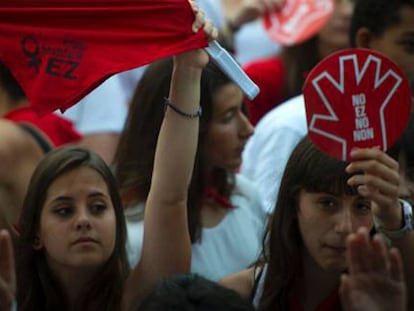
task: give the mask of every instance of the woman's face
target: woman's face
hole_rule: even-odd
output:
[[[326,48],[321,49],[323,50],[337,50],[349,47],[349,38],[350,24],[353,11],[354,5],[355,0],[335,0],[334,8],[332,16],[322,29],[319,31],[318,36],[319,44]]]
[[[323,270],[341,272],[347,268],[345,253],[346,238],[349,234],[354,232],[361,226],[371,228],[373,223],[370,202],[361,196],[353,195],[346,195],[338,196],[326,193],[312,193],[301,190],[299,197],[299,208],[298,217],[299,227],[304,244],[305,249],[314,260]]]
[[[220,88],[213,97],[213,114],[209,126],[206,138],[205,150],[209,167],[217,167],[229,169],[237,169],[240,165],[242,152],[248,139],[253,133],[254,129],[247,117],[242,110],[244,97],[242,91],[234,83],[229,83]]]
[[[373,36],[369,44],[369,48],[379,52],[388,57],[398,65],[400,69],[404,72],[414,90],[414,35],[413,37],[414,29],[414,9],[411,3],[411,5],[402,6],[399,13],[399,21],[396,23],[387,27],[380,36]]]
[[[80,167],[65,173],[57,178],[49,187],[40,217],[40,229],[38,233],[39,243],[35,243],[34,248],[44,250],[48,263],[52,270],[59,275],[65,272],[70,272],[80,268],[92,269],[101,267],[109,258],[114,251],[116,232],[116,224],[115,213],[107,185],[101,175],[93,169],[86,167]]]

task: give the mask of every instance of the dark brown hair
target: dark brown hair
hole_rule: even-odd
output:
[[[356,194],[356,190],[347,186],[347,180],[350,176],[345,171],[346,163],[333,158],[323,153],[313,145],[306,136],[299,143],[291,154],[282,179],[275,211],[269,224],[269,230],[264,241],[264,260],[268,265],[263,294],[260,301],[260,310],[289,310],[289,298],[296,280],[301,277],[302,269],[301,253],[302,239],[297,219],[299,194],[302,189],[308,192],[324,192],[337,195],[344,194]]]
[[[8,68],[0,61],[0,84],[10,97],[12,100],[12,102],[16,102],[20,100],[22,100],[26,98],[25,94],[22,88]]]
[[[280,56],[284,64],[285,72],[284,83],[282,89],[282,102],[290,98],[302,93],[302,89],[307,75],[309,72],[322,58],[319,54],[318,43],[318,38],[317,35],[299,44],[282,48]]]
[[[157,137],[159,132],[164,114],[164,98],[168,96],[173,63],[171,58],[152,63],[146,70],[135,91],[131,104],[125,128],[121,136],[114,162],[115,175],[119,183],[123,198],[130,198],[131,194],[136,203],[145,201],[150,188]],[[202,115],[200,119],[200,129],[194,169],[189,189],[187,211],[190,236],[193,243],[201,238],[201,230],[200,209],[207,185],[212,186],[223,196],[228,199],[234,187],[234,172],[221,168],[214,168],[213,172],[207,172],[205,153],[205,148],[210,147],[205,145],[205,138],[208,131],[214,108],[213,97],[220,88],[232,82],[213,63],[209,63],[203,71],[201,81],[201,93],[200,104],[202,108]]]
[[[70,146],[58,148],[48,153],[38,165],[33,175],[24,201],[19,224],[21,234],[17,242],[17,275],[18,285],[17,300],[20,311],[56,310],[68,310],[67,301],[61,286],[46,262],[44,250],[34,250],[33,245],[36,236],[39,231],[41,210],[46,199],[47,190],[50,186],[59,176],[79,167],[86,167],[94,169],[102,176],[108,187],[115,213],[116,221],[116,237],[114,250],[107,262],[100,270],[85,290],[85,294],[77,302],[75,307],[79,310],[105,310],[109,311],[120,310],[124,282],[129,273],[125,247],[126,237],[126,229],[122,206],[116,182],[109,168],[99,156],[83,148]]]

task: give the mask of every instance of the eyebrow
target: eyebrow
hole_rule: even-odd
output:
[[[99,191],[95,191],[91,193],[87,196],[90,197],[109,197],[109,194],[106,194],[102,192]]]
[[[57,197],[51,200],[51,202],[62,201],[62,202],[67,201],[72,201],[74,197],[62,195],[61,196],[57,196]],[[88,198],[99,197],[107,197],[110,195],[107,195],[102,192],[98,191],[95,191],[87,195]]]
[[[238,110],[240,106],[236,104],[233,105],[219,112],[216,113],[220,116],[225,114],[229,112],[236,111]]]

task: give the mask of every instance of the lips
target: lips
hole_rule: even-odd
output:
[[[237,155],[241,155],[243,153],[244,147],[240,147],[236,149],[236,151]]]
[[[90,243],[98,243],[98,241],[90,237],[83,237],[79,238],[72,243],[73,244]]]
[[[346,247],[344,246],[337,246],[329,245],[325,245],[325,247],[332,251],[336,253],[343,254],[341,253],[345,253],[346,249]]]

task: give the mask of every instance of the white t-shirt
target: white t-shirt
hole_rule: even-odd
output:
[[[118,75],[114,75],[108,79],[86,96],[78,103],[64,112],[63,115],[73,121],[76,129],[84,135],[104,133],[119,133],[123,130],[128,111],[128,95],[123,88],[120,79]]]
[[[240,28],[235,35],[234,42],[234,48],[236,52],[235,56],[239,63],[243,65],[260,59],[279,54],[281,49],[279,45],[275,42],[271,40],[264,27],[263,23],[261,19],[257,19],[257,20],[247,23]]]
[[[258,191],[254,185],[241,175],[236,175],[236,187],[230,199],[232,203],[235,207],[227,213],[224,219],[216,226],[212,228],[203,228],[201,242],[192,244],[192,253],[191,272],[197,273],[212,280],[216,281],[228,275],[246,268],[253,263],[254,263],[260,254],[263,236],[266,228],[266,216],[263,210],[261,198]],[[129,262],[131,266],[135,266],[139,260],[141,254],[143,239],[143,229],[144,227],[142,219],[143,204],[125,210],[128,237],[127,242],[127,249]]]
[[[243,153],[241,173],[256,184],[259,189],[264,200],[264,205],[266,213],[271,213],[274,209],[283,173],[286,165],[291,153],[297,144],[307,133],[307,126],[305,106],[303,95],[299,95],[276,107],[271,110],[260,120],[255,129],[254,133],[248,142]]]

